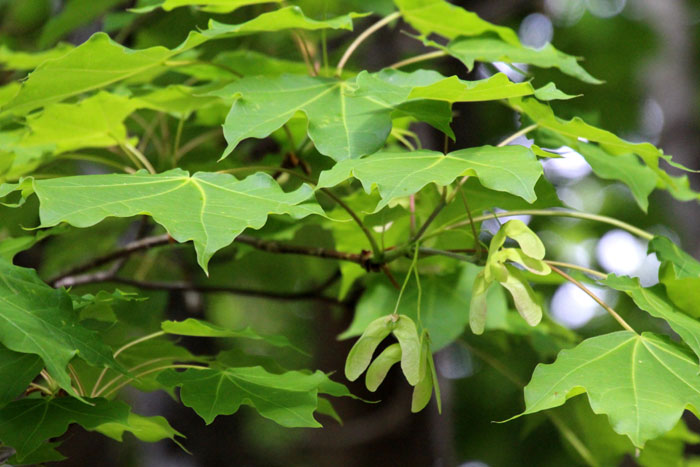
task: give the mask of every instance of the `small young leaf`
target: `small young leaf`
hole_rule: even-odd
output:
[[[183,321],[165,321],[161,323],[161,329],[169,334],[202,337],[219,337],[223,338],[228,337],[253,339],[254,340],[263,340],[271,345],[283,347],[292,345],[285,336],[268,336],[260,335],[250,327],[236,330],[225,328],[205,321],[189,318]]]
[[[392,332],[398,341],[401,348],[401,367],[405,377],[410,385],[415,386],[421,379],[421,372],[424,368],[421,358],[421,351],[422,347],[415,323],[412,319],[404,315],[400,315]]]
[[[400,361],[402,355],[401,348],[399,343],[394,343],[383,350],[374,360],[368,368],[365,377],[365,384],[368,390],[372,392],[376,391],[384,380],[388,372],[392,366]]]
[[[361,336],[351,349],[347,357],[345,367],[345,375],[348,380],[353,381],[357,379],[367,368],[377,347],[392,331],[395,325],[391,316],[384,316],[373,321],[368,325]]]

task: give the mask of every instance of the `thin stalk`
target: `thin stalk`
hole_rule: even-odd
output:
[[[474,240],[475,249],[477,253],[477,260],[481,257],[482,250],[475,224],[469,208],[466,196],[462,189],[462,185],[458,185],[458,190],[460,195],[468,217]]]
[[[635,330],[611,307],[608,305],[598,297],[584,285],[555,266],[550,264],[550,269],[578,287],[597,302],[602,307],[625,329],[634,333],[637,334]]]
[[[146,168],[151,174],[155,174],[156,172],[154,168],[144,154],[135,147],[128,142],[120,142],[119,145],[127,154],[129,154],[138,160],[144,168]]]
[[[329,63],[327,47],[327,36],[326,29],[323,29],[321,33],[322,51],[323,68],[324,72],[324,76],[329,76]]]
[[[166,360],[176,360],[171,357],[161,357],[159,358],[153,359],[143,362],[128,369],[128,372],[131,373],[139,369],[152,364]],[[99,397],[106,389],[110,387],[121,379],[125,377],[124,375],[117,375],[117,376],[105,384],[105,386],[97,391],[93,397]]]
[[[84,396],[85,392],[81,382],[72,364],[69,363],[68,366],[69,371],[75,382],[77,387],[77,392],[79,396]]]
[[[416,63],[427,60],[443,57],[449,55],[444,51],[436,51],[427,53],[408,58],[397,62],[389,66],[389,68],[395,69],[410,65]]]
[[[337,196],[330,190],[326,188],[321,188],[318,190],[333,200],[349,214],[361,229],[368,240],[371,246],[373,252],[373,256],[376,261],[382,262],[383,258],[383,253],[369,229],[349,205],[346,204],[342,199]]]
[[[422,289],[418,270],[417,265],[418,256],[420,247],[419,249],[418,245],[415,249],[413,261],[413,271],[415,276],[417,292],[417,322],[419,329],[423,329],[421,318],[421,309]]]
[[[175,138],[171,154],[173,159],[173,165],[176,165],[176,160],[180,145],[181,141],[184,124],[185,120],[185,116],[181,116],[178,122],[176,131]]]
[[[356,49],[372,34],[394,20],[400,17],[400,12],[394,12],[374,24],[361,33],[349,46],[340,60],[337,66],[335,75],[339,77],[342,75],[343,68]]]
[[[448,257],[454,259],[465,262],[474,262],[474,258],[461,254],[452,251],[446,250],[435,249],[426,247],[419,247],[420,253],[427,255],[436,255]]]
[[[595,270],[578,265],[570,263],[548,260],[543,261],[551,266],[556,266],[571,269],[578,270],[593,276],[603,279],[607,278],[608,274]]]
[[[509,144],[521,136],[523,136],[537,128],[539,124],[532,124],[514,133],[499,143],[496,147],[501,147],[505,146]]]
[[[417,262],[417,245],[416,247],[416,252],[414,253],[412,262],[407,273],[402,286],[400,290],[394,310],[392,314],[396,316],[397,314],[398,308],[404,292],[409,281],[413,270],[416,266]]]
[[[121,347],[113,354],[113,358],[115,358],[124,351],[129,348],[133,346],[148,340],[159,337],[166,333],[163,331],[160,331],[147,335],[129,342]],[[99,385],[107,372],[107,368],[104,368],[98,377],[95,383],[91,392],[91,397],[97,397],[96,393]]]
[[[175,159],[177,163],[182,157],[195,148],[213,137],[218,136],[222,133],[220,129],[216,129],[201,134],[193,138],[183,145],[176,154]]]
[[[557,217],[567,217],[595,221],[615,226],[638,236],[643,239],[650,240],[654,238],[654,235],[632,225],[611,217],[600,215],[574,211],[554,210],[514,210],[488,214],[474,217],[472,221],[466,220],[455,223],[440,229],[429,236],[433,236],[444,231],[467,225],[471,222],[479,222],[490,219],[522,215],[544,216]]]
[[[423,224],[415,235],[411,238],[410,243],[414,243],[420,239],[434,220],[449,201],[446,200],[446,195],[447,187],[444,187],[442,195],[441,200]]]
[[[292,32],[292,36],[302,56],[307,67],[308,72],[312,76],[317,76],[317,72],[313,64],[310,53],[307,46],[305,42],[299,35],[297,32]]]
[[[417,148],[400,133],[399,132],[392,129],[391,134],[394,138],[403,144],[407,148],[411,151],[415,151],[416,149]]]
[[[128,379],[122,383],[118,385],[110,391],[104,395],[105,398],[109,398],[115,393],[133,381],[137,379],[152,373],[169,369],[197,369],[201,370],[209,368],[205,366],[182,364],[175,364],[173,365],[168,365],[147,370],[133,377]]]
[[[33,382],[29,384],[29,387],[34,388],[50,396],[54,394],[46,387],[39,384]]]

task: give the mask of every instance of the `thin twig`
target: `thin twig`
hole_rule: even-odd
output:
[[[75,284],[65,280],[66,279],[96,268],[139,251],[156,247],[173,243],[172,238],[167,234],[163,234],[134,241],[129,243],[120,249],[100,257],[95,258],[87,262],[73,268],[48,281],[54,288],[69,287]]]
[[[611,315],[623,328],[636,334],[636,332],[617,312],[598,297],[584,285],[560,269],[555,266],[550,264],[550,269],[578,287],[593,299]]]
[[[308,72],[312,76],[317,76],[317,71],[313,64],[312,58],[307,46],[305,42],[299,35],[296,31],[292,31],[292,36],[302,56],[307,67]]]
[[[411,238],[410,243],[414,243],[420,239],[434,220],[445,206],[447,203],[446,198],[447,186],[443,190],[440,202],[438,204],[434,209],[426,220],[421,226],[414,236]]]
[[[458,222],[442,228],[430,235],[431,236],[438,234],[444,231],[467,225],[471,222],[479,222],[490,219],[524,215],[560,217],[567,217],[595,221],[610,224],[625,230],[647,240],[652,240],[654,235],[632,225],[611,217],[594,214],[563,210],[514,210],[512,211],[506,211],[478,216],[474,217],[472,221],[467,220]]]
[[[176,152],[175,157],[175,162],[179,161],[182,157],[195,148],[209,140],[213,137],[221,134],[221,129],[216,129],[201,134],[193,138],[186,143]]]
[[[408,65],[435,58],[443,57],[449,55],[444,51],[434,51],[405,59],[397,62],[389,66],[389,68],[395,69],[403,67]]]
[[[532,124],[514,133],[499,143],[496,147],[501,147],[505,146],[509,144],[518,138],[525,135],[538,127],[538,124]]]
[[[336,76],[341,77],[343,69],[348,60],[353,53],[366,38],[387,24],[401,16],[401,12],[394,12],[374,24],[361,33],[350,45],[346,50],[339,62],[336,69]]]
[[[572,269],[578,270],[593,276],[603,279],[607,278],[608,274],[595,270],[578,265],[570,263],[548,260],[543,261],[551,266],[557,266]]]

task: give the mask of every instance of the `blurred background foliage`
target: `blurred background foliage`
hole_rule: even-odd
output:
[[[342,399],[336,407],[345,424],[324,420],[324,430],[286,429],[244,410],[232,417],[221,417],[208,427],[192,412],[173,403],[165,394],[133,394],[135,408],[143,414],[165,414],[174,427],[187,434],[192,457],[166,441],[149,446],[129,438],[123,445],[74,428],[63,452],[71,459],[61,465],[140,466],[295,465],[361,466],[365,465],[558,466],[583,463],[557,429],[558,420],[567,419],[570,429],[589,443],[589,448],[612,465],[635,463],[626,440],[612,432],[604,417],[591,415],[589,405],[579,397],[549,414],[538,414],[504,424],[493,424],[523,410],[521,390],[537,362],[554,358],[547,342],[535,343],[536,337],[510,338],[503,333],[502,339],[469,337],[467,342],[449,345],[436,356],[444,399],[441,417],[433,407],[415,416],[408,411],[409,389],[395,371],[376,395],[369,396],[361,382],[350,386],[355,394],[384,401],[377,405]],[[467,0],[454,2],[490,21],[515,28],[525,44],[538,47],[551,40],[561,51],[585,57],[585,68],[606,84],[588,86],[556,73],[557,87],[580,98],[553,103],[561,117],[579,116],[631,140],[650,140],[689,168],[700,169],[700,137],[699,100],[700,1],[687,0]],[[154,3],[141,0],[0,0],[0,64],[7,49],[31,52],[50,48],[61,42],[78,45],[99,29],[131,48],[178,45],[192,29],[205,26],[210,15],[188,8],[137,15],[126,8]],[[307,365],[327,371],[341,367],[351,343],[335,339],[349,324],[353,312],[318,302],[291,302],[230,295],[152,292],[149,301],[117,304],[114,312],[136,325],[163,317],[181,319],[206,309],[207,318],[229,327],[252,323],[260,332],[283,333],[308,354],[285,352],[274,357],[287,366]],[[677,240],[696,257],[700,254],[700,224],[696,206],[681,205],[660,192],[652,195],[648,216],[640,211],[627,191],[618,184],[587,176],[591,171],[581,157],[563,148],[566,158],[546,161],[545,169],[562,199],[571,207],[612,216]],[[576,220],[539,218],[529,224],[541,235],[554,259],[641,277],[647,284],[655,282],[658,263],[640,240],[605,226]],[[271,256],[260,251],[244,251],[237,261],[230,261],[240,247],[231,247],[212,260],[212,277],[243,288],[288,291],[305,290],[333,275],[334,265],[311,258]],[[43,277],[51,277],[69,265],[111,248],[130,224],[128,220],[109,220],[89,229],[77,230],[21,255],[19,264],[38,266]],[[518,128],[511,111],[492,103],[456,106],[454,149],[499,141]],[[544,284],[539,290],[553,293],[548,306],[555,319],[585,336],[603,332],[611,323],[600,318],[597,305],[569,284]],[[423,50],[419,42],[400,32],[408,27],[402,23],[376,33],[350,61],[353,68],[375,70]],[[311,17],[321,18],[358,10],[386,14],[394,10],[389,0],[294,0]],[[127,274],[137,278],[155,269],[163,279],[181,279],[171,266],[193,261],[191,248],[176,248],[164,252],[150,252],[128,266]],[[288,33],[268,35],[263,43],[256,38],[216,41],[208,52],[244,47],[301,63],[299,52]],[[0,207],[0,237],[22,235],[21,226],[36,225],[36,210],[29,206],[21,211]],[[328,234],[313,225],[291,234],[280,219],[265,228],[307,244],[332,245]],[[646,465],[654,465],[654,455],[662,450],[682,451],[685,443],[699,440],[680,425],[676,433],[644,451]],[[182,159],[184,169],[202,167],[222,145],[221,133],[213,132],[209,141]],[[462,64],[443,58],[437,69],[472,80],[493,71],[480,65],[468,76]],[[336,63],[351,32],[329,32],[328,40],[331,63]],[[266,9],[262,4],[215,17],[226,23],[243,22]],[[640,314],[627,313],[628,301],[609,292],[600,293],[634,325]],[[273,150],[248,142],[239,150],[251,160],[262,160]],[[442,148],[442,136],[417,127],[425,148]],[[221,343],[194,339],[186,345],[199,352],[215,353]],[[542,85],[553,79],[555,72],[539,69],[535,84]],[[70,160],[44,167],[45,173],[62,173]],[[21,73],[0,71],[2,84],[21,78]],[[242,344],[225,342],[234,360]],[[358,32],[377,19],[372,17],[357,22]],[[173,121],[164,123],[166,130],[175,131]],[[504,66],[513,79],[523,78]],[[697,421],[688,420],[692,429],[698,430]],[[690,177],[697,191],[698,176]],[[197,116],[206,126],[207,114]],[[236,165],[232,157],[223,164]]]

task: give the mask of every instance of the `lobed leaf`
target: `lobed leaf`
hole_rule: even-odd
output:
[[[222,337],[245,338],[255,340],[262,340],[274,346],[285,347],[292,345],[286,337],[279,335],[275,336],[273,335],[267,336],[258,334],[249,326],[242,329],[233,330],[204,321],[192,318],[189,318],[183,321],[163,321],[161,324],[161,329],[169,334],[202,337]]]
[[[698,362],[681,347],[662,336],[646,332],[640,336],[626,330],[587,339],[573,349],[561,351],[555,363],[538,365],[529,384],[525,388],[526,409],[522,414],[530,414],[562,405],[568,399],[586,391],[592,410],[598,414],[607,414],[614,431],[628,436],[634,445],[641,448],[646,442],[667,432],[675,426],[686,407],[697,413],[700,406],[700,377],[697,373]]]
[[[574,77],[584,82],[592,84],[601,84],[602,82],[592,76],[582,67],[578,63],[578,58],[559,51],[552,44],[547,44],[541,48],[535,49],[525,46],[519,43],[509,42],[492,35],[486,34],[479,37],[457,37],[444,47],[434,41],[424,41],[428,45],[440,48],[464,63],[468,70],[472,70],[475,61],[486,62],[502,62],[514,64],[527,64],[542,68],[556,68],[566,74]]]
[[[29,385],[39,373],[43,367],[41,359],[37,356],[33,354],[14,352],[0,345],[0,409],[19,396],[27,389]]]
[[[627,293],[638,307],[653,316],[665,320],[669,325],[693,351],[696,355],[700,357],[700,321],[682,312],[666,299],[662,284],[647,288],[641,286],[640,279],[610,274],[601,283],[616,290]]]
[[[360,159],[341,161],[329,170],[322,172],[317,187],[328,187],[337,185],[352,176],[360,180],[368,193],[376,186],[382,198],[375,210],[380,210],[396,198],[408,196],[417,192],[430,183],[444,186],[450,184],[459,176],[470,175],[478,177],[481,184],[488,188],[517,195],[529,202],[534,202],[536,198],[534,187],[542,172],[542,168],[534,155],[529,149],[522,146],[510,146],[500,147],[485,146],[454,151],[446,155],[438,152],[425,150],[410,152],[382,152]]]
[[[180,168],[158,174],[147,173],[75,176],[33,181],[33,188],[40,202],[41,227],[53,226],[63,222],[82,228],[91,226],[108,217],[128,217],[144,214],[150,215],[178,242],[193,241],[200,266],[206,271],[209,260],[216,251],[228,245],[246,228],[260,228],[265,224],[269,214],[288,214],[296,218],[323,213],[317,204],[301,204],[313,194],[311,188],[305,185],[293,192],[285,193],[269,175],[258,173],[240,181],[228,174],[199,172],[192,175]]]
[[[291,371],[281,374],[270,373],[261,367],[252,367],[217,369],[189,369],[183,372],[169,370],[160,374],[157,380],[169,387],[181,386],[180,396],[183,404],[192,408],[209,424],[219,415],[229,415],[237,412],[241,405],[248,405],[255,408],[260,415],[286,427],[318,427],[322,426],[312,417],[318,406],[318,394],[328,391],[333,395],[340,395],[336,386],[326,375],[319,371],[311,374],[297,371]]]
[[[130,11],[138,13],[146,13],[161,8],[167,12],[180,7],[191,6],[199,7],[205,11],[216,13],[228,13],[245,6],[258,4],[271,3],[280,3],[281,0],[166,0],[146,6],[137,8],[132,8]]]
[[[243,139],[266,137],[286,123],[298,112],[304,113],[308,119],[308,135],[320,152],[339,161],[373,153],[381,149],[392,128],[392,116],[410,115],[427,121],[438,128],[445,128],[452,117],[449,107],[432,105],[426,108],[416,102],[431,100],[451,102],[463,101],[467,102],[499,99],[533,94],[534,90],[529,83],[514,84],[501,74],[484,80],[469,82],[453,78],[444,78],[440,73],[421,71],[411,73],[387,71],[374,74],[362,72],[353,80],[346,81],[330,78],[290,75],[255,77],[244,78],[213,93],[221,97],[236,99],[224,123],[224,132],[228,146],[222,157],[228,156]]]
[[[496,34],[504,41],[510,44],[519,45],[520,43],[516,34],[512,29],[502,26],[498,26],[481,19],[477,14],[453,5],[443,0],[393,0],[401,12],[403,19],[423,35],[427,36],[434,33],[450,39],[462,36],[477,36],[487,32],[492,32]]]

